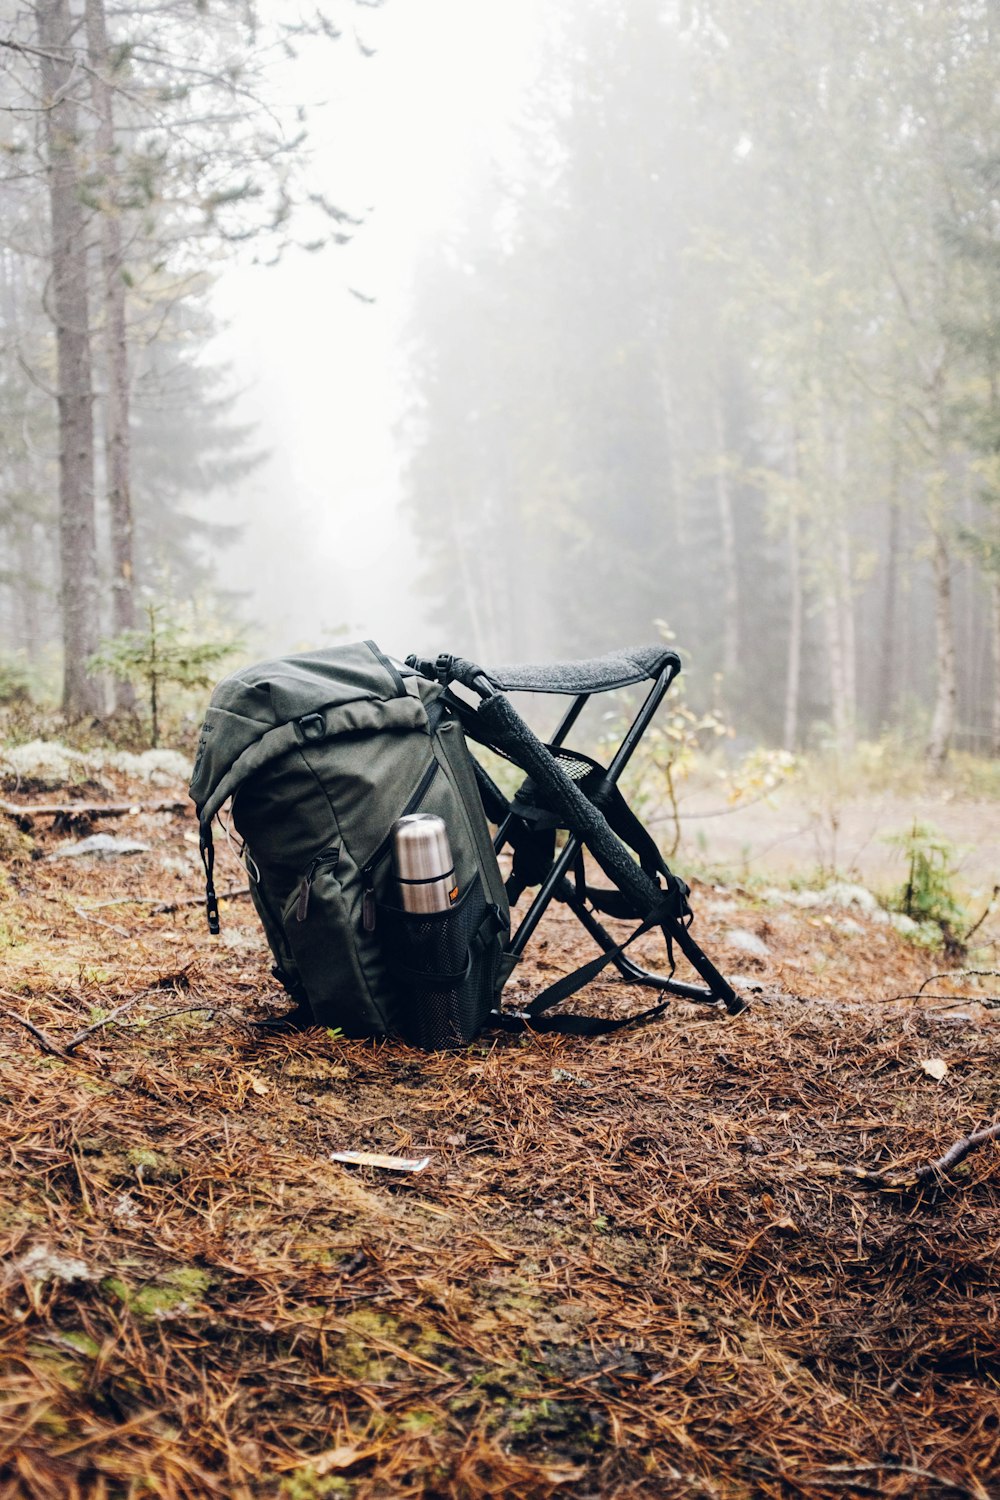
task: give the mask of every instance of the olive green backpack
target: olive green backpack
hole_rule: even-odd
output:
[[[227,678],[215,689],[203,725],[190,789],[200,821],[210,931],[218,932],[218,907],[214,889],[212,821],[229,799],[254,902],[275,959],[273,974],[298,1003],[297,1023],[336,1027],[349,1036],[397,1034],[423,1048],[458,1045],[473,1038],[486,1022],[514,960],[504,955],[504,936],[510,927],[508,903],[461,725],[446,704],[443,687],[388,659],[371,641],[256,664]],[[420,810],[445,819],[454,860],[459,897],[447,912],[418,915],[401,910],[392,876],[390,832],[395,819]]]

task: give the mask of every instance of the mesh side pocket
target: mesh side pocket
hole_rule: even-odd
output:
[[[493,1006],[496,970],[501,951],[496,929],[489,926],[489,908],[478,878],[451,908],[443,912],[418,914],[381,904],[377,924],[381,937],[383,955],[398,992],[396,1029],[405,1040],[428,1051],[465,1045],[481,1031]]]

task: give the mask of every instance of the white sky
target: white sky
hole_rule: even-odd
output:
[[[375,638],[393,654],[448,648],[427,625],[412,587],[422,570],[398,510],[400,483],[393,431],[403,401],[398,339],[407,315],[410,276],[421,248],[448,235],[470,183],[510,146],[509,126],[538,59],[540,0],[386,0],[383,8],[345,7],[345,37],[332,48],[317,44],[310,73],[296,75],[331,98],[314,131],[315,179],[331,200],[349,209],[372,206],[372,214],[352,245],[311,255],[295,252],[276,267],[232,266],[219,281],[215,305],[224,327],[211,356],[232,363],[234,382],[245,390],[232,417],[258,423],[257,440],[272,456],[241,488],[226,512],[246,522],[245,541],[219,554],[219,582],[252,593],[246,613],[261,626],[253,647],[266,652],[331,643],[334,631]],[[362,58],[351,34],[352,25],[377,56]],[[350,286],[378,299],[365,306],[346,290]]]

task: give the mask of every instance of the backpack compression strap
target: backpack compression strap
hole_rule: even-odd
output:
[[[208,929],[211,935],[219,935],[220,929],[218,902],[214,884],[214,847],[211,823],[200,825],[199,836],[200,855],[205,872],[206,883],[205,892],[205,904]]]

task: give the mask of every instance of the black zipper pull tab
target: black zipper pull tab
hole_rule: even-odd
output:
[[[362,912],[362,924],[365,932],[372,933],[376,928],[376,907],[374,891],[370,885],[366,885],[363,893]]]
[[[308,869],[301,886],[296,907],[296,919],[300,922],[305,921],[307,917],[312,883],[320,864],[330,864],[334,870],[339,860],[340,848],[335,848],[331,850],[324,851],[313,860]]]

